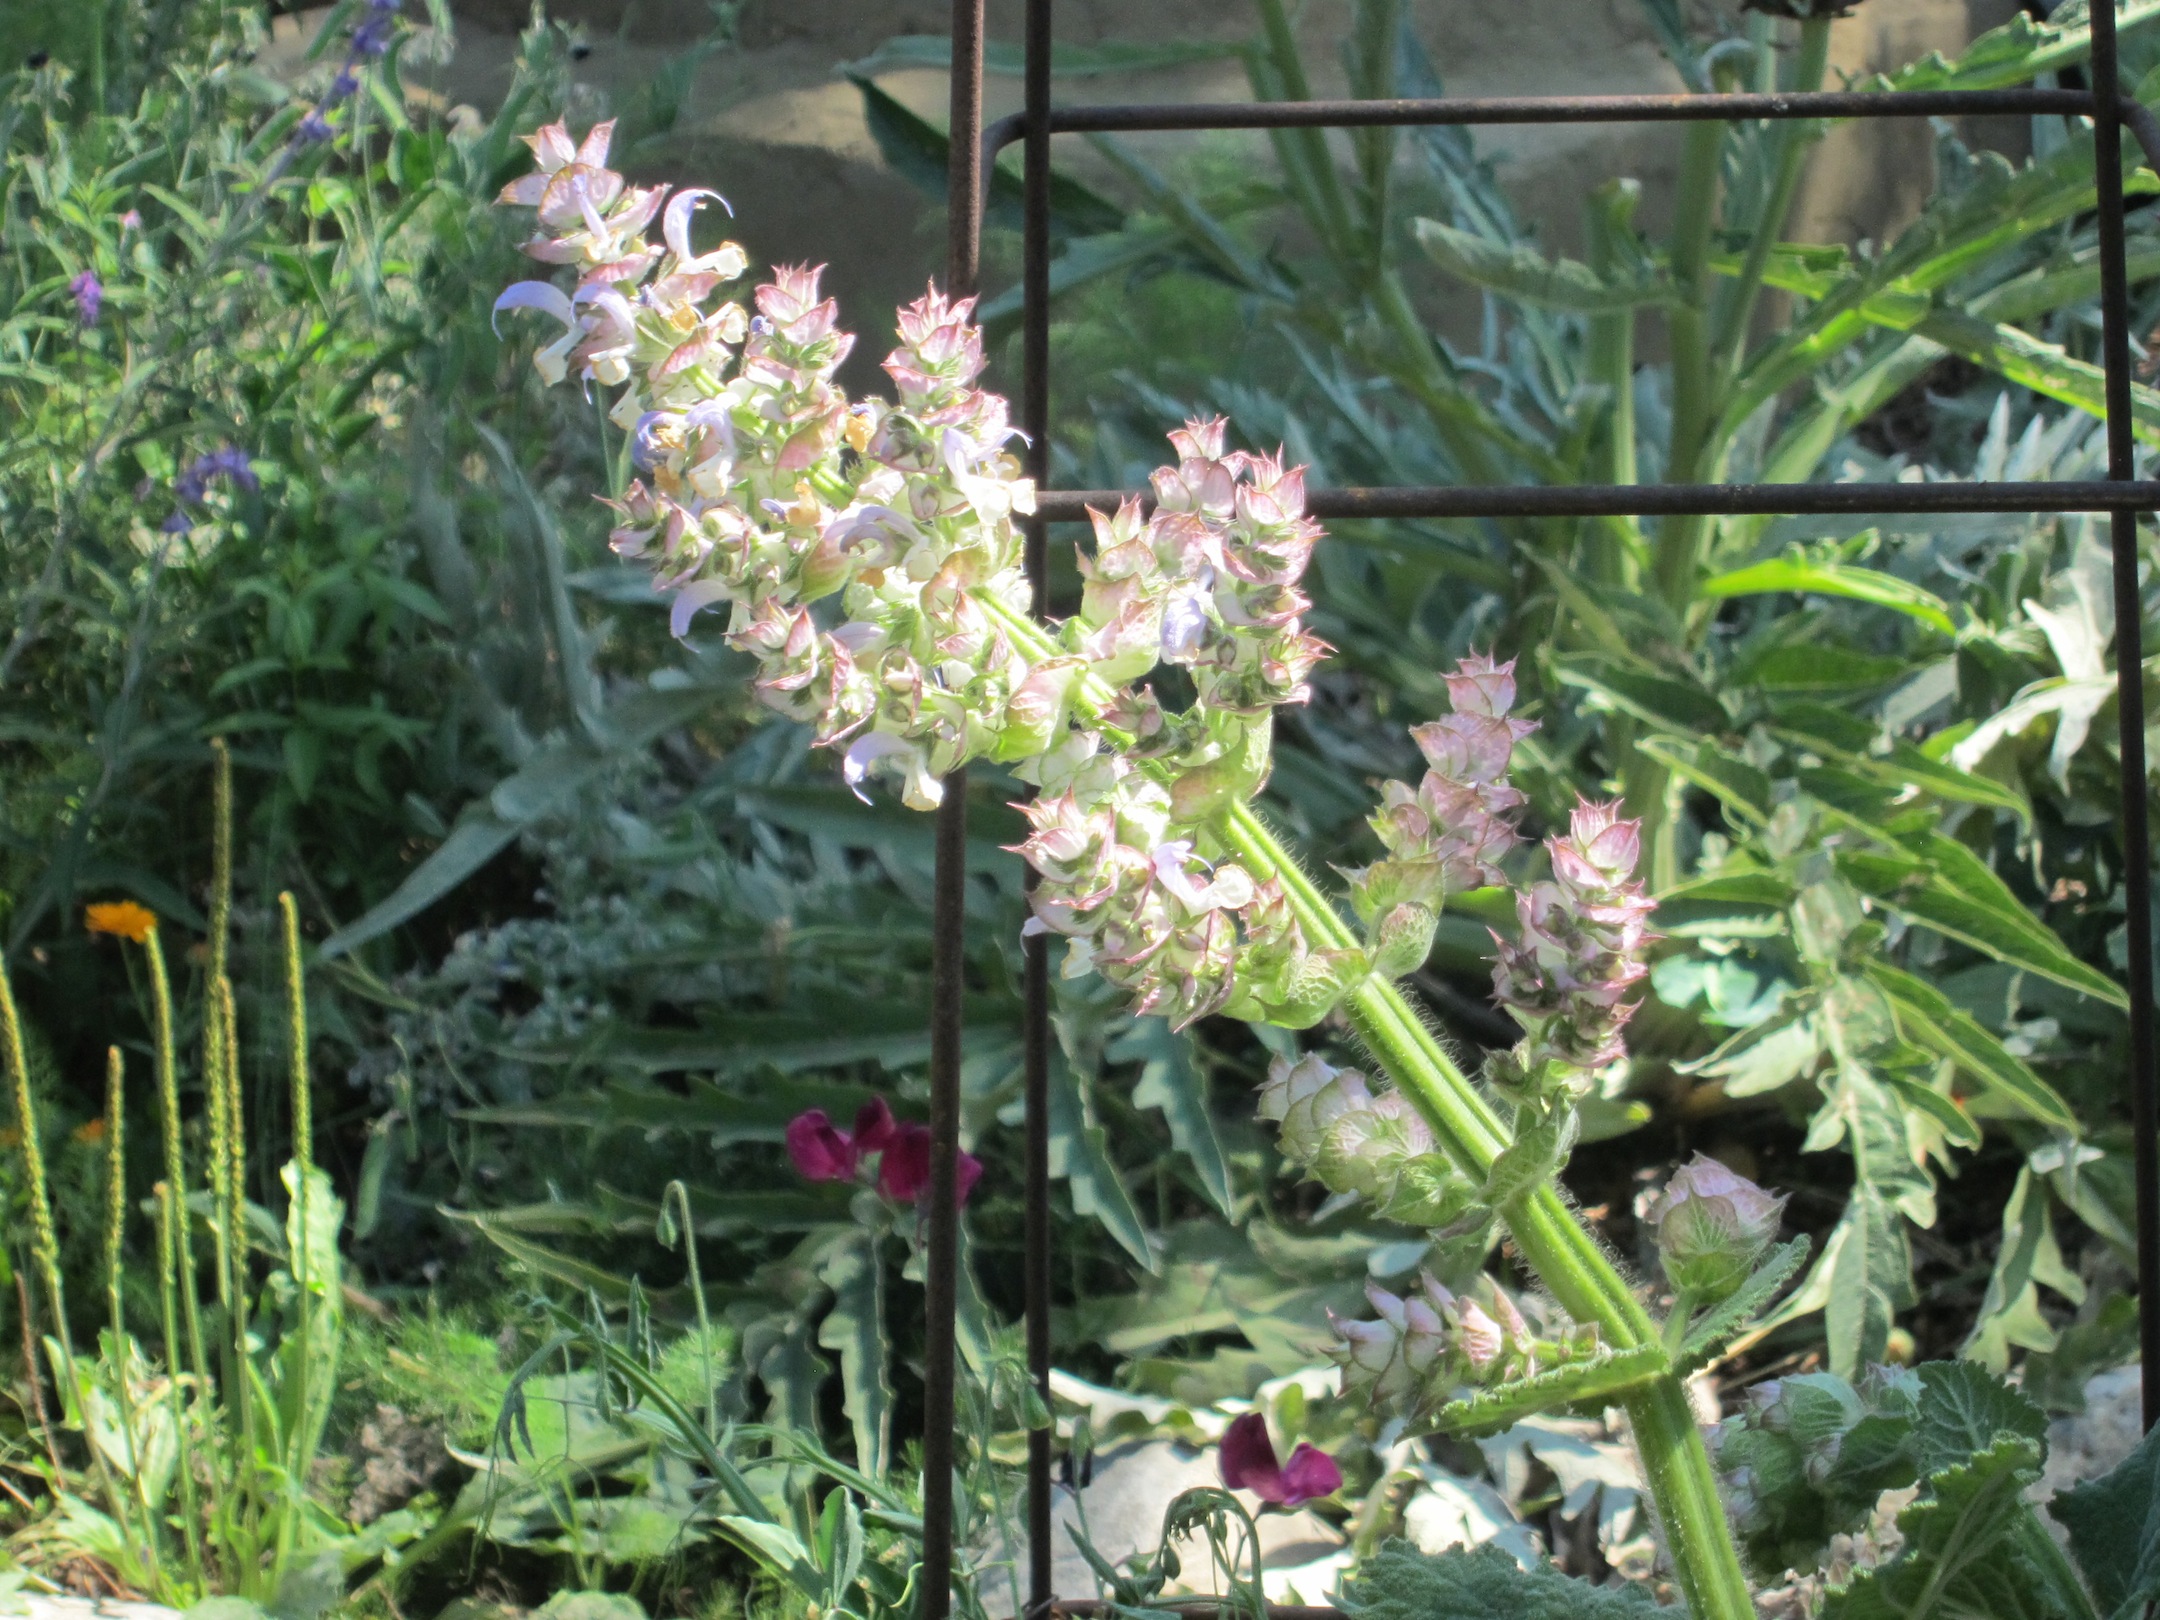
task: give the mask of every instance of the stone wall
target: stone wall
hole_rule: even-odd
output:
[[[860,322],[917,290],[943,257],[940,213],[884,164],[866,125],[859,93],[834,71],[899,33],[943,34],[950,11],[941,0],[750,0],[740,19],[738,47],[699,60],[678,147],[648,166],[672,181],[720,188],[738,207],[738,234],[756,258],[831,262],[831,283]],[[1592,93],[1678,89],[1635,0],[1412,0],[1415,24],[1451,94]],[[1484,130],[1480,146],[1498,160],[1524,212],[1555,245],[1572,247],[1585,189],[1612,174],[1634,174],[1646,184],[1644,222],[1655,227],[1669,207],[1679,133],[1671,126],[1575,126]],[[1837,129],[1801,200],[1798,235],[1838,241],[1881,235],[1917,208],[1931,181],[1930,131],[1923,121]],[[552,14],[581,23],[590,49],[578,67],[587,115],[629,94],[710,29],[707,0],[553,0]],[[1835,27],[1833,64],[1849,74],[1891,67],[1934,50],[1953,51],[2015,10],[2015,0],[1872,0]],[[1077,42],[1243,39],[1254,25],[1242,0],[1060,0],[1058,37]],[[435,87],[447,100],[489,106],[501,95],[527,0],[457,0],[460,46]],[[1111,78],[1061,78],[1057,93],[1069,101],[1236,100],[1248,95],[1240,64],[1231,59]],[[1347,0],[1309,0],[1299,19],[1316,94],[1341,91],[1337,51],[1350,9]],[[1135,137],[1146,156],[1172,170],[1201,150],[1268,160],[1263,138],[1247,135]],[[910,106],[942,123],[947,93],[944,73],[916,70],[881,75],[880,84]],[[1020,37],[1021,0],[989,0],[992,38]],[[992,117],[1018,107],[1018,81],[994,77],[987,88]],[[1060,163],[1085,174],[1099,167],[1078,141],[1061,144]],[[2015,147],[2022,133],[2015,125],[1973,133]]]

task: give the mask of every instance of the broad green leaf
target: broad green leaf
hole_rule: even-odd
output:
[[[1996,1375],[1970,1361],[1930,1361],[1917,1368],[1923,1389],[1913,1429],[1920,1473],[1930,1476],[1966,1463],[2006,1435],[2032,1441],[2045,1456],[2048,1419],[2042,1410]]]
[[[1343,1610],[1355,1620],[1576,1620],[1657,1620],[1668,1615],[1639,1583],[1605,1587],[1573,1578],[1544,1562],[1526,1570],[1508,1553],[1492,1545],[1425,1555],[1403,1540],[1388,1541],[1363,1562],[1342,1593]]]
[[[2147,1603],[2160,1596],[2160,1428],[2153,1429],[2111,1473],[2052,1497],[2048,1511],[2068,1532],[2072,1552],[2102,1612],[2121,1620],[2135,1620]]]
[[[1812,1073],[1824,1054],[1819,1021],[1812,1012],[1796,1012],[1755,1025],[1739,1033],[1702,1058],[1674,1065],[1683,1073],[1700,1074],[1723,1083],[1726,1096],[1740,1098],[1764,1094],[1781,1088]]]
[[[1827,1297],[1823,1305],[1831,1369],[1840,1376],[1854,1379],[1866,1365],[1882,1360],[1898,1307],[1912,1297],[1910,1248],[1901,1214],[1866,1180],[1879,1154],[1855,1153],[1859,1180],[1819,1265],[1827,1270]]]
[[[2038,1476],[2040,1451],[2030,1439],[2006,1436],[1965,1464],[1930,1476],[1922,1496],[1897,1517],[1906,1544],[1894,1560],[1858,1575],[1849,1587],[1829,1593],[1822,1609],[1824,1620],[2040,1620],[2090,1620],[2093,1613],[2021,1492]]]
[[[940,200],[945,196],[949,143],[947,135],[858,72],[847,72],[845,76],[862,94],[867,125],[887,163],[924,193]],[[1122,229],[1126,213],[1106,197],[1067,175],[1054,172],[1051,178],[1051,226],[1053,238],[1100,235]],[[1001,228],[1018,230],[1022,225],[1023,189],[1020,177],[1002,164],[990,168],[987,202],[989,222]]]
[[[305,1168],[306,1192],[301,1194],[302,1166],[289,1161],[279,1172],[289,1200],[286,1228],[287,1266],[296,1283],[317,1297],[318,1305],[336,1315],[342,1302],[339,1244],[345,1209],[327,1173],[311,1165]]]
[[[853,1428],[857,1466],[872,1477],[882,1475],[887,1464],[893,1394],[887,1374],[890,1351],[884,1322],[883,1269],[877,1250],[877,1234],[865,1229],[831,1249],[818,1275],[835,1296],[819,1328],[819,1344],[839,1355],[846,1413]]]
[[[2000,782],[1936,760],[1906,739],[1884,736],[1874,725],[1844,711],[1817,702],[1790,702],[1778,706],[1771,729],[1778,735],[1827,753],[1851,771],[1866,775],[1896,796],[1913,787],[1948,801],[1977,804],[2029,818],[2029,805],[2021,794]]]
[[[1525,243],[1503,243],[1426,218],[1413,221],[1412,232],[1421,247],[1444,271],[1475,286],[1522,302],[1582,315],[1622,313],[1649,304],[1665,302],[1675,296],[1670,282],[1664,278],[1611,279],[1573,259],[1548,259]]]
[[[1189,1037],[1170,1030],[1166,1019],[1150,1018],[1136,1020],[1130,1032],[1109,1046],[1105,1055],[1117,1062],[1140,1061],[1145,1065],[1131,1097],[1135,1106],[1160,1110],[1169,1126],[1175,1146],[1186,1155],[1209,1199],[1226,1217],[1234,1217],[1234,1196],[1229,1167],[1206,1099],[1206,1072],[1194,1059]]]
[[[639,753],[661,735],[696,718],[714,702],[714,693],[702,687],[640,691],[614,705],[604,717],[610,733],[606,747],[582,737],[559,738],[542,746],[516,773],[500,782],[385,900],[326,939],[315,951],[319,961],[343,954],[398,927],[453,892],[519,835],[546,816],[568,807],[578,792],[624,758]]]
[[[2013,1347],[2046,1353],[2056,1347],[2059,1338],[2041,1308],[2038,1283],[2071,1281],[2075,1297],[2082,1297],[2082,1282],[2066,1272],[2052,1230],[2051,1201],[2028,1167],[2022,1169],[2003,1216],[2001,1242],[1985,1295],[1960,1354],[1998,1374],[2008,1370]]]
[[[1787,593],[1837,596],[1888,608],[1952,636],[1956,631],[1946,603],[1932,593],[1895,575],[1856,565],[1794,556],[1769,560],[1708,578],[1697,587],[1701,599],[1718,600],[1750,595]]]
[[[1870,960],[1863,970],[1890,999],[1902,1034],[1908,1041],[1955,1061],[1960,1069],[2010,1106],[2039,1122],[2064,1130],[2077,1130],[2078,1120],[2065,1101],[2019,1057],[2005,1049],[2000,1040],[1925,981],[1878,960]]]

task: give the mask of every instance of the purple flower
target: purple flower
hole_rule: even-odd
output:
[[[812,1109],[792,1119],[785,1134],[789,1155],[799,1173],[812,1181],[853,1180],[863,1156],[886,1148],[892,1141],[896,1126],[888,1106],[882,1098],[874,1098],[859,1109],[852,1132],[838,1130],[823,1109]]]
[[[102,284],[94,272],[86,269],[69,281],[69,290],[75,302],[80,326],[86,329],[94,328],[99,324],[103,294]]]
[[[296,128],[292,138],[296,145],[306,146],[328,141],[334,133],[322,110],[318,107],[308,115]]]
[[[252,492],[259,488],[259,480],[252,470],[246,453],[236,447],[229,446],[199,457],[185,469],[175,484],[175,492],[180,500],[199,505],[213,480],[225,479],[242,489]]]
[[[1263,1414],[1255,1411],[1238,1418],[1224,1434],[1220,1448],[1221,1476],[1227,1488],[1250,1490],[1268,1505],[1290,1508],[1337,1492],[1344,1481],[1334,1458],[1306,1443],[1297,1444],[1287,1463],[1278,1463]]]
[[[927,1126],[912,1122],[898,1126],[891,1142],[882,1155],[879,1171],[879,1189],[887,1198],[898,1204],[918,1204],[929,1189],[931,1134]],[[980,1161],[965,1152],[959,1152],[956,1169],[956,1203],[964,1207],[984,1168]]]
[[[324,106],[339,103],[350,97],[358,88],[359,80],[351,67],[341,70],[329,87],[324,98]]]
[[[369,0],[366,16],[354,31],[352,38],[352,53],[355,58],[375,59],[386,53],[394,31],[394,27],[402,0]]]

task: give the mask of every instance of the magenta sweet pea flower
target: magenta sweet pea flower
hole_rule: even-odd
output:
[[[811,1181],[853,1180],[864,1155],[883,1151],[893,1140],[896,1126],[888,1105],[880,1096],[860,1107],[851,1132],[838,1129],[823,1109],[811,1109],[791,1120],[785,1136],[790,1157],[798,1172]]]
[[[911,1122],[897,1126],[890,1144],[884,1151],[879,1170],[879,1190],[895,1203],[912,1204],[920,1202],[929,1187],[931,1134],[926,1125]],[[956,1173],[957,1203],[964,1206],[984,1170],[980,1161],[963,1151],[958,1154]]]
[[[786,1133],[787,1149],[798,1173],[815,1182],[853,1180],[866,1159],[876,1155],[879,1192],[896,1204],[918,1203],[929,1185],[931,1135],[927,1125],[897,1122],[883,1098],[874,1098],[859,1109],[851,1132],[837,1128],[823,1109],[811,1109],[791,1120]],[[984,1171],[980,1161],[962,1151],[957,1164],[958,1202],[963,1205]]]
[[[794,1118],[787,1127],[786,1144],[791,1159],[799,1174],[812,1181],[833,1181],[851,1179],[855,1171],[857,1157],[850,1136],[835,1127],[823,1109],[812,1109]]]
[[[1304,1442],[1295,1447],[1287,1463],[1278,1463],[1263,1414],[1255,1411],[1236,1419],[1224,1434],[1220,1449],[1221,1476],[1227,1488],[1250,1490],[1265,1504],[1288,1508],[1335,1493],[1344,1481],[1335,1459]]]

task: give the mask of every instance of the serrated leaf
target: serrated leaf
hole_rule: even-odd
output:
[[[890,1355],[884,1323],[883,1273],[873,1232],[865,1230],[834,1246],[819,1268],[819,1277],[833,1293],[833,1301],[819,1327],[818,1344],[839,1355],[846,1413],[854,1432],[857,1468],[876,1478],[884,1473],[888,1454],[893,1393],[886,1371]]]
[[[1765,773],[1711,742],[1651,735],[1637,740],[1637,750],[1667,764],[1675,773],[1715,796],[1744,826],[1761,827],[1769,821],[1773,786]],[[1763,880],[1752,885],[1762,895],[1781,890],[1789,897],[1789,887],[1769,874],[1760,874]]]
[[[1345,1585],[1340,1597],[1345,1613],[1359,1620],[1523,1620],[1659,1620],[1674,1612],[1659,1607],[1642,1585],[1598,1586],[1565,1575],[1547,1563],[1524,1569],[1510,1555],[1494,1545],[1429,1555],[1400,1540],[1387,1542],[1362,1564],[1358,1576]]]
[[[1863,971],[1889,998],[1902,1036],[1910,1042],[1952,1060],[1964,1072],[2021,1114],[2057,1129],[2076,1130],[2079,1123],[2065,1101],[2020,1058],[2006,1049],[1999,1039],[1925,981],[1880,961],[1869,961]]]
[[[2090,1620],[2091,1612],[2021,1493],[2038,1474],[2038,1450],[2030,1440],[2007,1436],[1965,1464],[1930,1476],[1925,1494],[1898,1516],[1906,1544],[1895,1560],[1859,1575],[1849,1587],[1827,1594],[1822,1620],[1963,1620]]]
[[[1163,1018],[1137,1019],[1130,1031],[1110,1045],[1106,1053],[1114,1062],[1141,1061],[1144,1068],[1131,1096],[1135,1106],[1160,1110],[1169,1126],[1175,1147],[1186,1155],[1211,1203],[1228,1218],[1233,1216],[1234,1195],[1229,1168],[1207,1100],[1205,1071],[1194,1061],[1190,1037],[1172,1030]]]
[[[1812,1239],[1803,1234],[1773,1249],[1733,1296],[1708,1313],[1689,1331],[1673,1370],[1683,1377],[1707,1365],[1730,1339],[1745,1331],[1804,1265],[1812,1249]]]
[[[1673,297],[1670,281],[1653,275],[1630,279],[1605,276],[1578,260],[1549,258],[1520,242],[1500,242],[1425,217],[1413,221],[1412,231],[1421,248],[1445,272],[1485,290],[1529,304],[1584,315],[1617,314]]]
[[[2111,979],[2072,956],[2057,936],[2036,918],[1990,872],[1988,888],[1977,894],[1962,886],[1971,869],[1962,865],[1955,877],[1927,859],[1844,850],[1836,856],[1838,871],[1857,887],[1910,922],[1921,924],[1986,954],[2118,1007],[2127,1007],[2127,994]]]
[[[2008,1436],[2031,1442],[2036,1449],[2036,1461],[2045,1461],[2047,1417],[2034,1403],[1987,1370],[1972,1361],[1930,1361],[1917,1368],[1923,1390],[1913,1430],[1921,1474],[1932,1475],[1963,1464]]]
[[[1662,1346],[1646,1344],[1494,1387],[1444,1405],[1434,1419],[1435,1430],[1467,1437],[1495,1432],[1541,1412],[1583,1401],[1610,1401],[1672,1370]]]
[[[1128,1254],[1152,1272],[1157,1264],[1147,1230],[1109,1152],[1106,1130],[1095,1120],[1083,1094],[1081,1078],[1062,1050],[1053,1044],[1049,1066],[1051,1175],[1066,1180],[1076,1214],[1097,1220]]]

